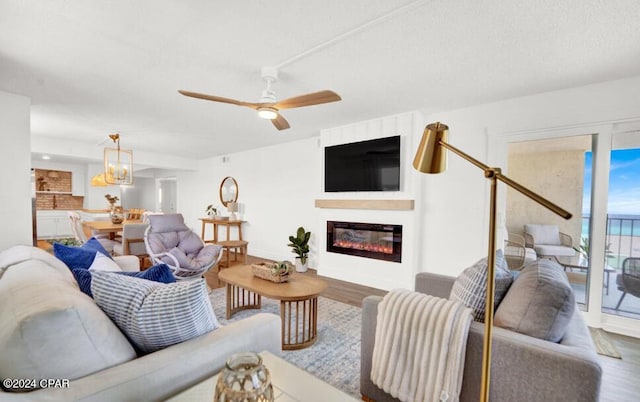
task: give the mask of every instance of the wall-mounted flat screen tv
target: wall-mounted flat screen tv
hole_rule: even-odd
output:
[[[325,165],[325,192],[372,191],[400,191],[400,136],[393,136],[384,138],[325,147]]]

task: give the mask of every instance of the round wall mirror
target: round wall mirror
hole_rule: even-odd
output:
[[[238,185],[235,179],[229,176],[224,178],[220,185],[220,191],[219,189],[220,199],[221,203],[226,207],[229,202],[237,202],[238,194]]]

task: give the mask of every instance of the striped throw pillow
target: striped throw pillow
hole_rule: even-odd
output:
[[[449,299],[461,302],[462,303],[473,310],[473,316],[475,321],[484,322],[486,305],[487,258],[485,257],[463,271],[456,279],[451,290]],[[494,311],[504,297],[513,281],[513,277],[508,267],[501,251],[496,252],[495,263],[495,282],[494,305]]]
[[[220,326],[216,318],[209,299],[205,280],[201,279],[164,284],[109,272],[96,271],[92,275],[91,290],[98,305],[127,336],[138,350],[144,353],[149,353],[185,341],[212,331]]]

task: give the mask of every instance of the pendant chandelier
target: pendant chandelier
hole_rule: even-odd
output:
[[[132,150],[125,150],[120,148],[120,137],[118,133],[109,135],[112,141],[116,144],[116,148],[110,148],[108,147],[104,149],[104,179],[106,184],[129,185],[133,183],[133,169],[132,171],[133,157]]]

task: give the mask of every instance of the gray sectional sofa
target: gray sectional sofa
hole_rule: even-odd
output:
[[[89,296],[81,292],[71,272],[60,260],[40,249],[24,246],[18,246],[0,252],[0,378],[53,379],[70,379],[68,387],[49,388],[19,393],[0,390],[0,401],[157,401],[166,399],[218,372],[231,354],[242,351],[269,351],[275,354],[280,354],[280,317],[272,314],[259,314],[222,327],[199,337],[138,357],[126,338]],[[127,270],[138,270],[138,260],[136,256],[116,257],[116,262]]]
[[[490,398],[491,402],[536,401],[544,402],[559,401],[598,401],[602,372],[588,329],[580,311],[576,308],[570,318],[564,335],[558,344],[498,327],[493,328]],[[362,320],[361,369],[361,392],[363,396],[379,402],[398,401],[371,382],[370,376],[376,328],[378,305],[382,298],[377,296],[369,296],[363,300]],[[483,334],[484,324],[473,321],[468,337],[460,402],[478,401],[480,392]],[[456,278],[428,273],[418,273],[415,282],[415,290],[430,295],[444,298],[448,296]]]

